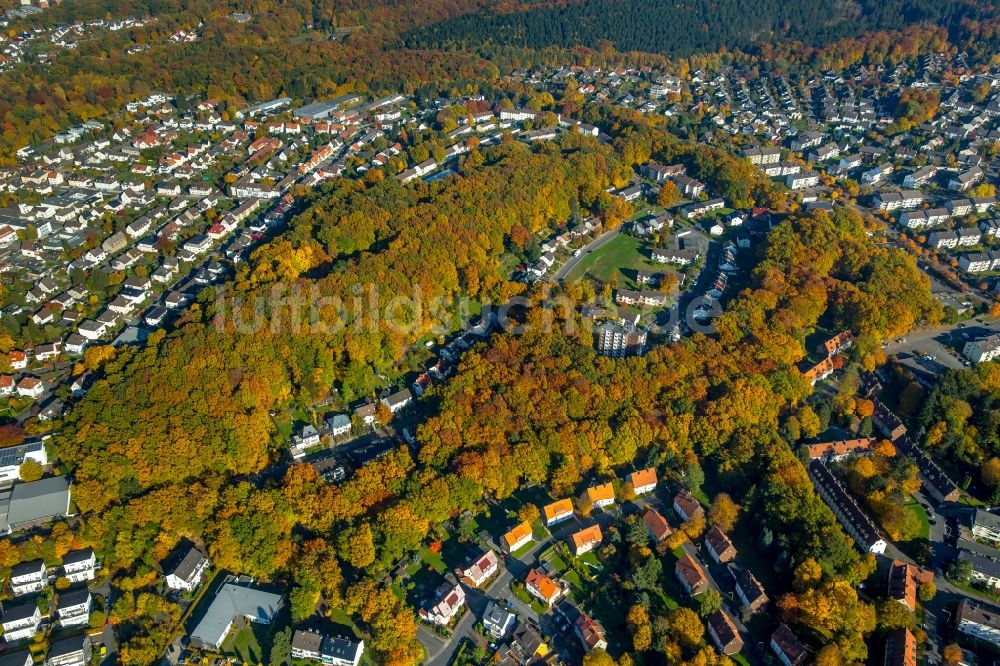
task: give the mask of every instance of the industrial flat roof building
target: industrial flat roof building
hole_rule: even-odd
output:
[[[315,120],[320,120],[328,118],[331,114],[340,108],[344,107],[361,99],[360,95],[346,94],[324,101],[318,101],[301,107],[292,111],[293,117],[300,119],[309,118]]]
[[[0,493],[0,533],[25,528],[37,523],[68,515],[70,508],[70,486],[65,477],[57,476],[32,482],[16,484],[11,490]]]

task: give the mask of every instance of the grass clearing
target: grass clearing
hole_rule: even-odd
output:
[[[585,278],[607,283],[615,276],[620,286],[635,288],[635,272],[639,269],[663,271],[670,269],[649,259],[645,249],[647,244],[640,239],[624,234],[620,234],[581,260],[567,276],[567,282]]]
[[[903,506],[904,508],[915,515],[920,525],[920,531],[916,538],[926,540],[929,538],[930,528],[929,518],[925,509],[917,501],[912,501]]]

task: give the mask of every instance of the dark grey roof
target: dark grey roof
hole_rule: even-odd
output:
[[[7,522],[12,526],[67,514],[70,495],[69,485],[65,477],[57,476],[32,482],[16,484],[11,493],[8,509]]]
[[[75,564],[89,560],[94,554],[93,548],[87,548],[69,552],[63,557],[62,564],[65,565]]]
[[[976,509],[974,513],[973,524],[976,526],[980,526],[989,529],[996,530],[1000,530],[1000,515],[994,514],[984,510]]]
[[[23,464],[25,453],[41,451],[44,445],[41,441],[34,441],[15,446],[0,449],[0,467],[4,467]]]
[[[995,578],[1000,578],[1000,562],[975,555],[967,551],[960,551],[958,558],[959,562],[969,562],[974,572],[987,576]]]
[[[170,573],[184,581],[191,582],[194,574],[199,565],[207,558],[198,548],[191,546],[189,550]]]
[[[66,590],[59,593],[58,598],[58,606],[61,608],[74,606],[85,603],[90,596],[90,591],[85,586],[77,589]]]
[[[25,619],[33,616],[38,609],[37,602],[35,598],[21,603],[8,605],[3,608],[2,622],[6,623]]]
[[[85,635],[79,635],[61,639],[52,643],[48,655],[49,659],[62,656],[70,655],[77,652],[85,651],[90,639]]]
[[[301,630],[296,630],[293,636],[291,646],[295,648],[305,651],[317,653],[320,651],[320,647],[323,641],[323,636],[313,631]]]
[[[322,640],[321,656],[327,658],[332,658],[353,662],[358,658],[360,650],[363,650],[363,644],[341,637],[327,637]]]
[[[44,563],[40,558],[26,562],[20,563],[11,568],[11,578],[14,578],[31,574],[35,574],[44,568]]]
[[[735,583],[743,593],[746,598],[752,603],[761,597],[766,597],[765,591],[762,585],[750,571],[746,569],[741,569],[733,574]]]
[[[26,650],[7,653],[0,655],[0,666],[27,666],[33,663],[30,653]]]
[[[980,543],[976,541],[963,538],[960,537],[957,541],[957,545],[960,550],[968,551],[980,557],[1000,561],[1000,550]]]

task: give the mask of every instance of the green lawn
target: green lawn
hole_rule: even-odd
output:
[[[531,524],[533,538],[537,541],[543,541],[550,536],[549,530],[544,526],[540,520],[534,520]]]
[[[547,562],[552,566],[554,570],[561,573],[565,571],[568,567],[568,565],[556,551],[555,547],[552,546],[539,555],[539,560]]]
[[[589,565],[591,571],[597,571],[603,568],[595,553],[591,551],[579,557],[578,560],[586,565]]]
[[[623,287],[635,287],[634,277],[636,269],[656,270],[661,271],[670,270],[663,265],[652,262],[645,252],[645,242],[626,234],[621,234],[580,261],[567,277],[568,282],[585,278],[606,282],[611,281],[613,276],[617,276],[618,284]]]
[[[222,649],[224,654],[235,655],[239,662],[251,664],[263,663],[263,651],[254,630],[256,625],[250,624],[235,634],[228,637]]]
[[[548,611],[548,607],[539,600],[531,595],[521,586],[512,583],[510,589],[515,596],[524,603],[529,605],[534,611],[540,615]]]
[[[523,546],[512,553],[511,552],[511,556],[517,559],[521,559],[521,558],[526,556],[532,549],[536,545],[534,541],[530,541]]]
[[[900,549],[919,563],[926,557],[927,546],[930,528],[928,515],[922,506],[915,501],[910,501],[902,507],[913,514],[916,518],[918,522],[918,533],[912,538],[906,541],[899,540],[897,544]]]
[[[905,505],[905,508],[916,516],[920,524],[920,531],[916,538],[926,540],[928,540],[930,529],[929,518],[925,510],[917,501],[913,501]]]
[[[431,567],[439,573],[443,573],[448,569],[440,553],[435,553],[425,546],[419,552],[424,563]]]
[[[750,663],[745,655],[741,652],[730,656],[731,659],[738,664],[742,666],[750,666]]]

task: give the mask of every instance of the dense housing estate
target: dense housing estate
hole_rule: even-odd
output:
[[[538,111],[526,92],[512,103],[472,94],[437,99],[425,91],[370,100],[355,91],[310,102],[299,94],[254,104],[235,113],[228,103],[154,93],[127,106],[128,115],[66,129],[50,145],[25,147],[17,169],[0,171],[0,187],[13,203],[0,214],[0,258],[13,283],[29,285],[3,311],[39,339],[15,341],[0,386],[18,419],[56,423],[101,375],[83,354],[102,347],[143,346],[155,329],[170,330],[193,302],[200,316],[210,292],[246,266],[258,271],[254,249],[302,209],[302,192],[345,176],[370,186],[386,176],[420,194],[440,186],[490,146],[511,140],[542,152],[572,134],[612,144],[610,124],[599,127],[574,119],[575,112]],[[879,216],[871,232],[914,241],[974,289],[1000,267],[995,198],[978,186],[996,183],[995,164],[984,148],[998,141],[996,73],[960,67],[960,54],[932,54],[912,65],[881,63],[792,78],[776,72],[760,75],[729,64],[676,77],[645,67],[533,67],[499,76],[496,98],[515,90],[557,92],[672,122],[692,111],[705,121],[691,136],[737,154],[801,211],[842,211],[847,205]],[[540,520],[511,519],[488,531],[467,506],[443,523],[473,520],[478,534],[462,532],[462,553],[447,555],[444,573],[418,561],[428,543],[403,547],[384,583],[451,649],[469,637],[467,626],[481,622],[492,664],[567,663],[558,642],[539,632],[537,613],[502,599],[514,591],[564,621],[563,637],[575,640],[572,655],[610,647],[621,627],[599,604],[578,607],[576,566],[607,586],[606,551],[625,548],[620,513],[629,513],[650,539],[640,550],[662,553],[674,532],[670,524],[706,518],[706,509],[690,490],[661,487],[680,478],[670,464],[638,456],[612,466],[622,478],[608,481],[606,459],[598,463],[600,478],[558,489],[562,499],[540,503]],[[675,273],[720,309],[747,286],[763,237],[785,218],[785,207],[734,203],[711,169],[686,155],[665,166],[655,152],[600,197],[655,209],[625,221],[621,229],[644,243],[642,259],[608,290],[620,307],[595,322],[592,342],[603,363],[626,366],[664,341],[677,342],[689,331],[665,334],[652,324],[676,304],[664,290]],[[286,463],[311,466],[321,483],[340,483],[398,448],[416,456],[425,442],[417,427],[426,416],[426,391],[456,371],[461,353],[489,336],[490,324],[446,342],[426,340],[431,362],[405,377],[379,375],[378,389],[288,426]],[[771,577],[744,567],[734,536],[712,524],[676,562],[673,574],[687,596],[701,596],[726,573],[735,595],[704,619],[706,644],[734,656],[752,639],[785,666],[800,666],[814,657],[817,637],[794,620],[761,637],[743,621],[768,605]],[[44,631],[88,626],[98,599],[88,588],[109,553],[85,548],[12,566],[1,620],[9,647],[0,662],[28,666],[34,659],[18,645]],[[155,589],[175,601],[202,591],[205,595],[190,634],[190,646],[203,656],[221,652],[243,623],[275,623],[288,595],[234,577],[219,585],[205,583],[216,544],[200,533],[165,560]],[[59,439],[30,439],[0,451],[0,528],[18,538],[74,521],[72,461],[59,459]],[[840,464],[874,453],[879,440],[852,423],[837,422],[820,440],[802,438],[813,488],[863,552],[884,555],[890,545],[844,479]],[[593,209],[532,236],[529,254],[506,246],[524,281],[561,280],[560,265],[610,229]],[[870,424],[918,467],[926,497],[936,503],[958,502],[962,494],[896,415],[877,398]],[[871,330],[843,331],[810,348],[800,376],[814,386],[852,369],[872,345]],[[985,542],[1000,543],[1000,525],[993,513],[974,509],[957,557],[978,583],[1000,588],[1000,568]],[[360,666],[366,642],[304,624],[291,637],[292,658],[340,666]],[[900,133],[885,88],[940,92],[940,111]],[[963,598],[955,611],[955,632],[1000,646],[995,612]],[[890,565],[886,596],[918,612],[918,588],[935,574],[899,560]],[[91,659],[90,637],[50,638],[46,664],[75,666]],[[900,628],[885,635],[885,664],[916,666],[914,633]],[[986,363],[1000,356],[1000,336],[986,335],[960,343],[969,362]],[[89,371],[68,381],[52,368],[77,362]],[[373,546],[382,555],[389,529],[375,520]],[[22,42],[36,38],[20,36],[4,41],[4,67]],[[42,480],[21,481],[25,462],[43,467]],[[115,273],[114,283],[98,290],[85,275]],[[275,467],[261,471],[255,482],[281,484]],[[682,234],[704,235],[711,251],[688,244]],[[54,600],[46,620],[34,597],[40,593]],[[682,199],[666,206],[656,196],[662,186]],[[369,660],[383,660],[385,649],[371,639]],[[966,94],[982,83],[986,92],[975,102]],[[740,516],[746,527],[758,527],[759,516]],[[411,139],[432,136],[433,152]],[[866,188],[858,197],[844,195],[857,182]],[[350,440],[373,429],[374,443]],[[491,505],[492,518],[514,515]],[[338,239],[322,239],[332,257]],[[429,584],[407,569],[437,577]],[[650,426],[663,419],[649,407]]]

